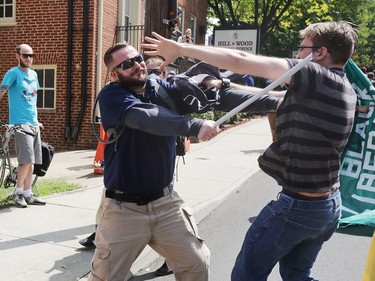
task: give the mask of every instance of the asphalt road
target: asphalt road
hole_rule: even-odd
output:
[[[248,180],[248,184],[233,194],[219,207],[202,221],[199,225],[200,236],[205,239],[206,243],[211,251],[211,281],[225,281],[230,280],[230,274],[238,252],[242,244],[243,238],[249,226],[260,210],[266,203],[276,197],[279,189],[276,183],[269,177],[263,173],[259,172]],[[352,228],[344,233],[341,231],[336,232],[333,236],[323,247],[313,269],[313,277],[322,281],[361,281],[372,233],[368,229],[360,228],[356,229]],[[168,281],[175,280],[173,275],[158,277],[153,272],[163,263],[163,259],[161,258],[152,263],[150,266],[140,271],[130,280],[135,281],[153,280],[160,281]],[[277,265],[269,277],[269,281],[280,281]]]

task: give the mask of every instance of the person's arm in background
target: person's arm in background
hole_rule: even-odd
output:
[[[152,35],[156,38],[145,37],[146,41],[151,42],[148,44],[141,44],[141,48],[145,49],[144,53],[151,56],[156,55],[162,56],[165,60],[164,64],[166,65],[172,62],[179,57],[192,57],[224,69],[230,70],[236,73],[243,74],[249,74],[254,76],[263,77],[268,79],[275,80],[290,69],[290,66],[285,59],[250,54],[245,52],[231,49],[215,47],[187,44],[183,44],[167,39],[152,31]],[[289,81],[284,81],[288,84]]]
[[[7,92],[8,86],[2,85],[0,87],[0,101],[2,99],[3,95]]]
[[[0,101],[3,96],[8,90],[10,86],[14,84],[16,80],[16,78],[14,74],[14,71],[8,70],[5,74],[2,81],[1,80],[0,89]]]
[[[230,82],[229,87],[232,88],[248,92],[254,94],[258,93],[264,89],[261,88],[248,86]],[[207,79],[203,81],[203,84],[208,88],[212,88],[221,89],[223,81],[224,80],[216,79]],[[266,94],[277,97],[282,98],[285,96],[286,90],[280,91],[274,91],[274,90],[267,92],[268,93]]]
[[[264,90],[262,88],[247,86],[230,82],[230,84],[226,86],[229,87],[236,89],[241,90],[250,94],[254,94],[258,93],[262,90]],[[276,123],[276,112],[274,111],[269,111],[268,113],[267,111],[267,116],[269,123],[271,131],[272,137],[272,141],[276,141],[276,129],[275,131]],[[223,80],[217,79],[206,79],[202,81],[206,88],[212,88],[221,89],[223,82]],[[286,91],[287,90],[283,91],[270,91],[266,93],[267,95],[274,96],[281,99],[277,102],[277,108],[282,102],[285,95]]]
[[[230,84],[232,88],[238,89],[252,93],[258,93],[264,89],[262,88],[247,86],[243,85],[234,83],[231,82]],[[284,98],[286,91],[286,90],[279,91],[273,90],[270,91],[265,94],[272,96],[278,97],[280,98]]]
[[[216,126],[214,121],[187,117],[179,115],[161,106],[158,106],[154,104],[140,103],[129,109],[125,117],[125,125],[131,128],[141,130],[155,135],[168,136],[174,135],[191,136],[197,137],[199,140],[206,141],[216,136],[220,131],[219,127]]]
[[[2,99],[3,95],[7,92],[8,86],[2,85],[0,85],[0,101]]]

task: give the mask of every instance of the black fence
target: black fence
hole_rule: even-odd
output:
[[[129,44],[131,45],[139,51],[140,51],[140,46],[142,42],[144,35],[144,26],[142,25],[129,25],[125,26],[117,26],[115,31],[115,41],[117,42],[121,42],[125,41]]]
[[[126,26],[117,26],[115,31],[115,35],[114,42],[121,42],[125,41],[129,44],[136,48],[139,52],[143,52],[140,47],[144,37],[144,25],[128,25]],[[180,73],[185,71],[194,64],[196,63],[195,60],[186,57],[182,58],[178,58],[173,64],[169,65],[176,70],[176,73]],[[174,31],[176,32],[167,36],[173,40],[177,40],[178,37],[182,35],[180,31]]]

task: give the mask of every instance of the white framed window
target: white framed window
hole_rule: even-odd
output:
[[[16,23],[16,14],[15,16],[16,8],[16,0],[0,0],[0,26],[15,25]]]
[[[34,65],[33,68],[36,72],[38,76],[39,86],[40,84],[40,90],[38,91],[37,108],[40,109],[56,109],[56,81],[57,65]]]
[[[185,29],[185,10],[182,6],[178,5],[178,8],[182,11],[180,15],[180,23],[179,32],[178,36],[181,36],[183,33]]]
[[[196,42],[196,31],[197,17],[192,15],[190,17],[189,28],[190,28],[192,33],[191,36],[193,40],[193,42]]]
[[[124,17],[123,21],[124,19],[124,24],[122,24],[126,26],[130,24],[130,16],[131,4],[130,0],[126,0],[124,1],[124,5],[123,9],[124,7],[123,13],[124,11],[123,17]]]
[[[118,17],[118,26],[129,26],[130,24],[130,15],[131,5],[130,0],[120,0],[119,4]],[[120,32],[118,35],[117,41],[120,42],[125,42],[123,41],[129,42],[129,31],[125,28],[124,32]]]

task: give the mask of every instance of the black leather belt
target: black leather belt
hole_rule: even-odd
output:
[[[135,194],[124,193],[120,191],[116,191],[107,189],[106,190],[105,194],[107,199],[108,198],[114,199],[121,202],[128,202],[135,203],[138,205],[147,205],[148,203],[158,199],[164,196],[164,190],[160,192],[153,193]]]

